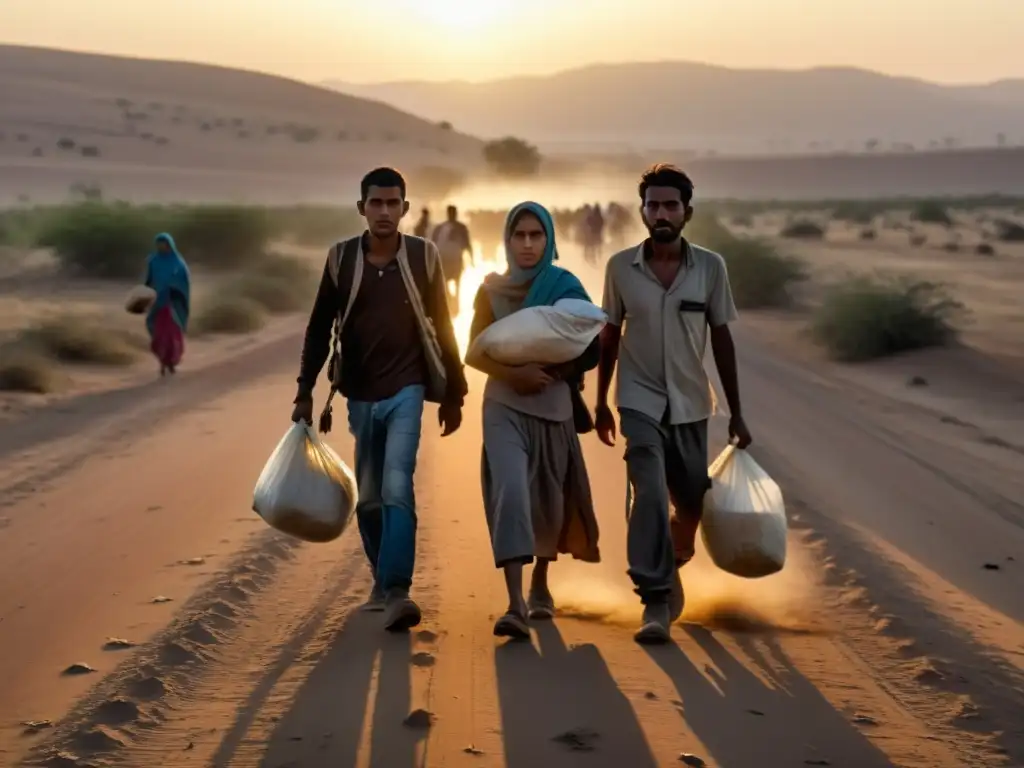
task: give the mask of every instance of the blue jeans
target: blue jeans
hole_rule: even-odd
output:
[[[355,438],[355,471],[358,488],[357,521],[363,544],[377,586],[385,591],[410,588],[415,562],[417,522],[413,481],[420,439],[425,393],[424,385],[405,387],[391,398],[376,402],[348,401],[349,430]]]

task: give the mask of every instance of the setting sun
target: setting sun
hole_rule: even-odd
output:
[[[453,29],[479,29],[494,23],[501,14],[511,4],[503,0],[489,0],[485,3],[478,0],[431,0],[419,8],[420,12],[432,22],[440,26]]]

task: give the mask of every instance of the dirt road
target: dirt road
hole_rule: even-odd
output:
[[[259,768],[375,766],[678,766],[683,753],[709,766],[1024,766],[1024,475],[1019,452],[966,438],[959,429],[928,413],[782,361],[743,324],[738,330],[748,419],[758,438],[757,456],[783,485],[793,522],[792,556],[783,574],[753,583],[726,577],[701,558],[683,572],[690,600],[672,647],[644,650],[630,640],[639,611],[624,573],[624,470],[620,451],[584,440],[602,526],[603,564],[558,563],[552,570],[562,614],[529,644],[503,645],[490,635],[493,619],[504,607],[500,574],[492,568],[478,490],[479,400],[471,398],[462,431],[442,441],[428,415],[417,484],[421,526],[416,592],[426,619],[412,636],[389,636],[357,609],[369,586],[355,530],[333,545],[297,545],[270,532],[250,510],[251,488],[289,413],[297,338],[279,340],[226,364],[109,395],[98,395],[1,427],[0,458],[0,765],[250,766]],[[348,459],[350,438],[338,432],[330,440]],[[712,433],[720,447],[725,424],[715,421]]]

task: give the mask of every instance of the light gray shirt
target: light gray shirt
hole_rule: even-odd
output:
[[[716,398],[704,365],[709,326],[716,327],[736,321],[737,315],[724,259],[715,252],[687,243],[684,262],[671,286],[667,290],[647,265],[644,244],[621,251],[609,260],[606,270],[603,305],[610,324],[622,327],[615,402],[619,408],[637,410],[660,422],[667,412],[671,424],[694,423],[708,418],[716,411]]]

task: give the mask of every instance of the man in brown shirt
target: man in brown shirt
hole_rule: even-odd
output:
[[[629,515],[627,541],[629,573],[645,607],[643,625],[636,635],[637,642],[658,643],[670,640],[670,625],[683,611],[683,592],[677,569],[691,559],[705,494],[709,487],[706,426],[717,405],[703,361],[708,338],[730,412],[729,433],[743,449],[752,441],[741,411],[734,345],[728,324],[737,318],[725,263],[719,254],[690,243],[681,235],[692,214],[692,182],[680,169],[658,164],[643,174],[640,184],[641,214],[651,236],[639,246],[623,250],[608,260],[603,306],[609,320],[602,334],[602,355],[599,369],[596,428],[601,441],[614,445],[615,420],[607,401],[613,373],[618,362],[617,403],[625,441],[628,482],[634,494]],[[670,517],[670,500],[676,512]]]
[[[332,330],[339,339],[331,365],[332,388],[348,399],[348,426],[355,439],[355,470],[359,492],[357,522],[374,578],[374,586],[366,609],[385,612],[385,628],[396,632],[419,624],[421,611],[409,595],[415,560],[416,513],[413,483],[425,400],[438,402],[442,435],[447,436],[460,427],[462,406],[467,387],[448,308],[445,276],[435,246],[422,238],[399,234],[398,224],[409,208],[404,177],[392,168],[378,168],[363,178],[358,208],[369,228],[360,236],[340,242],[331,249],[306,332],[293,419],[312,423],[314,385],[331,351]]]

